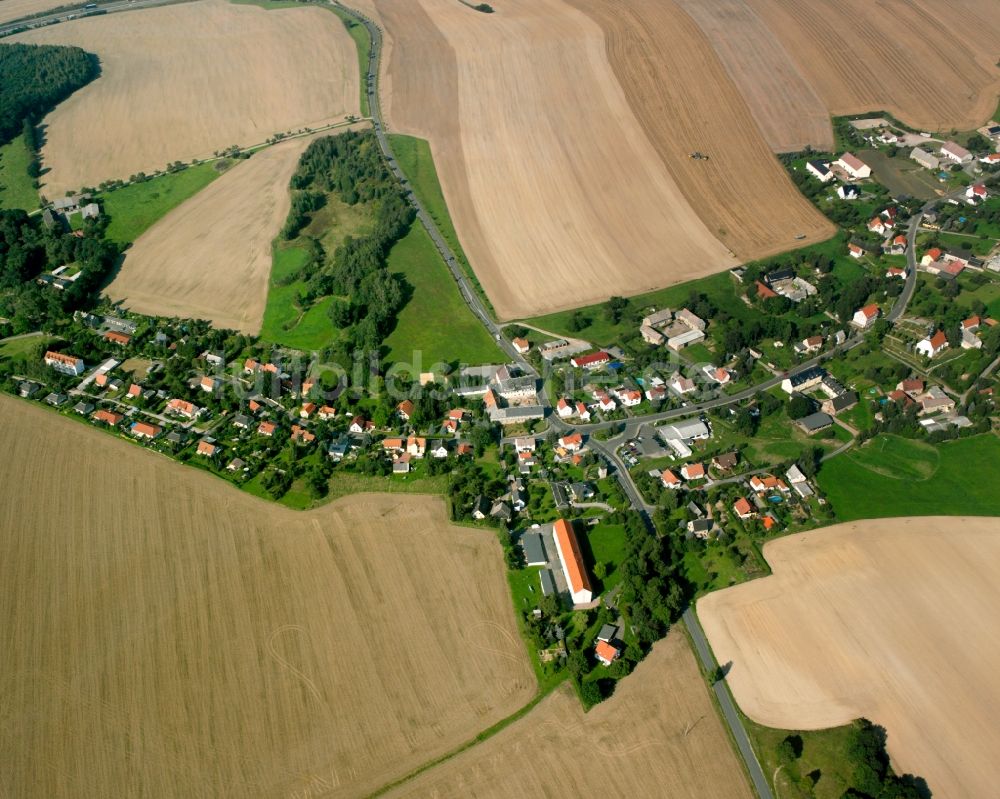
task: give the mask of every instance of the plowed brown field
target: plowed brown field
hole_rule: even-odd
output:
[[[943,4],[929,0],[823,0],[819,2],[795,0],[744,0],[783,44],[798,69],[833,114],[859,113],[884,109],[917,128],[938,130],[969,129],[982,124],[995,111],[1000,90],[1000,69],[995,65],[1000,54],[1000,8],[995,0],[962,0]],[[731,26],[727,33],[741,41],[743,34]]]
[[[693,18],[705,35],[747,103],[766,141],[774,152],[793,152],[801,150],[807,145],[826,150],[833,147],[833,139],[830,115],[822,100],[803,77],[780,41],[744,0],[714,0],[710,4],[700,0],[677,0],[678,4]]]
[[[719,663],[732,663],[727,680],[741,709],[757,722],[784,729],[819,729],[866,717],[887,728],[889,751],[897,770],[923,775],[936,797],[994,796],[1000,775],[996,753],[1000,745],[1000,672],[995,668],[1000,654],[1000,581],[996,578],[1000,554],[1000,519],[931,517],[877,520],[840,525],[767,543],[764,552],[774,575],[709,595],[698,601],[699,615]]]
[[[646,661],[620,686],[613,697],[584,715],[577,699],[568,688],[554,693],[524,717],[489,740],[406,783],[389,796],[440,799],[506,799],[512,795],[512,782],[517,784],[516,795],[530,797],[610,796],[617,797],[669,797],[673,799],[739,799],[753,796],[685,639],[678,630],[656,645]]]
[[[800,194],[770,150],[748,106],[697,24],[671,0],[568,0],[594,17],[604,30],[612,66],[646,134],[679,186],[684,197],[715,235],[743,260],[756,258],[828,238],[835,228]],[[709,161],[691,159],[694,150],[709,155]]]
[[[208,0],[76,20],[18,35],[16,41],[77,45],[100,56],[103,75],[73,95],[45,118],[44,166],[52,170],[43,176],[43,192],[51,198],[71,189],[163,168],[168,162],[205,157],[232,144],[249,145],[262,142],[275,133],[339,121],[347,114],[359,114],[359,80],[355,45],[340,20],[326,9],[303,7],[273,11],[216,0]]]
[[[213,478],[17,400],[0,396],[0,487],[0,610],[5,642],[0,652],[0,795],[8,797],[359,797],[454,747],[527,702],[537,687],[516,627],[498,542],[488,532],[448,525],[441,498],[363,494],[308,513],[295,513],[248,496]]]
[[[207,319],[217,326],[252,334],[259,333],[265,306],[272,258],[271,244],[286,219],[290,205],[289,180],[310,137],[283,142],[263,150],[235,166],[197,194],[170,212],[140,237],[126,253],[120,272],[106,292],[135,312],[147,314]]]
[[[725,269],[735,261],[693,211],[643,131],[608,63],[603,33],[595,23],[560,0],[509,0],[496,14],[480,14],[452,0],[383,1],[376,4],[393,42],[388,67],[386,108],[392,129],[429,138],[447,202],[464,248],[500,318],[534,314],[599,301],[612,294],[635,293]]]

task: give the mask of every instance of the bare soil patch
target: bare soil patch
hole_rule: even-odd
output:
[[[0,793],[21,797],[138,796],[360,796],[456,746],[527,702],[536,683],[517,632],[498,542],[487,532],[448,525],[441,498],[361,494],[309,513],[297,513],[254,499],[198,472],[21,401],[2,397],[0,508],[0,611],[7,644],[0,653],[2,708]]]
[[[169,162],[208,157],[227,146],[258,144],[278,132],[322,125],[359,113],[359,80],[355,45],[338,18],[325,9],[308,7],[266,11],[260,7],[209,0],[77,20],[25,33],[13,38],[27,42],[77,45],[100,56],[103,75],[71,97],[45,118],[46,136],[41,158],[50,172],[43,177],[44,193],[50,197],[110,178],[126,178],[137,172],[161,169]]]
[[[138,313],[208,319],[218,327],[235,329],[250,334],[258,333],[262,322],[272,259],[271,243],[283,225],[290,206],[289,181],[300,156],[311,139],[306,137],[276,144],[239,163],[192,198],[181,204],[138,238],[125,255],[121,270],[106,293]]]
[[[832,114],[851,114],[883,109],[915,127],[928,130],[970,129],[981,125],[994,112],[1000,90],[1000,70],[996,65],[1000,44],[1000,18],[995,0],[964,0],[945,4],[924,0],[886,0],[877,4],[862,0],[825,0],[821,2],[801,2],[797,0],[745,0],[784,46],[809,84],[815,89]],[[731,26],[727,32],[741,40],[742,34]]]
[[[531,712],[489,740],[427,772],[388,795],[395,797],[473,797],[477,799],[505,799],[511,795],[511,784],[514,780],[525,796],[563,797],[588,793],[605,796],[739,799],[753,796],[714,707],[687,641],[678,630],[657,644],[635,673],[621,683],[613,697],[585,714],[571,689],[563,688],[545,699]]]
[[[801,150],[808,144],[825,151],[833,147],[833,137],[830,116],[822,100],[802,75],[781,42],[744,0],[718,0],[709,4],[695,0],[677,0],[680,7],[694,19],[714,49],[729,75],[742,94],[764,138],[775,152],[793,152]]]
[[[727,679],[740,706],[756,722],[784,729],[822,729],[864,716],[887,728],[889,751],[897,770],[924,775],[936,797],[993,795],[1000,771],[995,754],[1000,744],[1000,675],[995,667],[1000,651],[1000,589],[995,568],[1000,559],[1000,520],[983,518],[924,517],[855,522],[768,542],[763,552],[775,572],[772,576],[711,594],[698,601],[699,615],[719,663],[733,663]]]
[[[601,27],[561,0],[509,0],[494,14],[479,14],[452,0],[416,0],[404,3],[375,2],[392,42],[384,88],[392,129],[429,139],[449,209],[463,246],[500,318],[532,315],[597,302],[612,294],[634,294],[731,267],[735,260],[698,217],[646,135],[611,68]]]

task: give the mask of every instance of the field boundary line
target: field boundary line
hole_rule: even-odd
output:
[[[526,704],[506,717],[480,732],[476,736],[448,752],[419,766],[401,777],[384,785],[368,795],[368,799],[375,799],[408,782],[420,775],[434,768],[488,740],[513,723],[524,717],[552,692],[564,684],[565,679],[547,688],[542,689]]]

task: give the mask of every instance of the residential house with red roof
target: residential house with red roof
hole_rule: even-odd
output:
[[[64,353],[52,351],[47,351],[44,357],[44,363],[51,368],[58,372],[73,376],[79,376],[85,369],[85,365],[83,360],[77,357]]]
[[[664,469],[660,476],[662,485],[668,489],[676,490],[682,487],[682,481],[674,472],[668,469]]]
[[[124,420],[124,415],[113,411],[103,409],[95,412],[92,417],[95,421],[104,423],[112,427],[116,427]]]
[[[852,320],[852,324],[862,329],[868,328],[878,319],[881,314],[880,308],[875,304],[870,304],[856,311]]]
[[[737,516],[742,520],[746,520],[752,517],[755,512],[753,507],[749,501],[745,498],[741,497],[733,504],[733,509]]]
[[[933,358],[949,346],[946,334],[939,328],[933,335],[926,338],[917,343],[915,349],[917,353],[929,358]]]

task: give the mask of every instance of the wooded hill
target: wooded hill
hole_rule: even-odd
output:
[[[26,120],[36,123],[46,114],[75,91],[100,75],[99,58],[77,47],[19,44],[0,44],[0,145],[7,143],[21,133]]]

